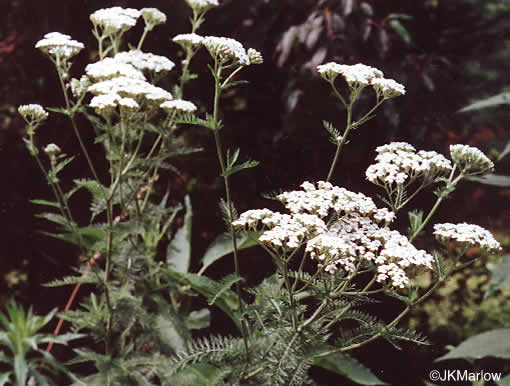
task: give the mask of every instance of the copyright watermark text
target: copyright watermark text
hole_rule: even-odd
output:
[[[501,373],[494,372],[476,371],[476,372],[465,370],[453,369],[455,370],[431,370],[429,374],[429,379],[432,381],[439,381],[443,382],[448,381],[454,382],[469,381],[471,382],[476,381],[500,381],[501,377]]]

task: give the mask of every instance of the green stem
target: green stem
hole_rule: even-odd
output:
[[[141,48],[146,37],[148,32],[150,31],[147,27],[146,25],[144,29],[144,30],[137,47],[137,50],[141,51]]]
[[[222,67],[215,59],[215,66],[213,75],[215,82],[215,90],[213,110],[213,129],[216,148],[222,174],[225,174],[226,168],[219,133],[218,121],[219,107],[219,101],[222,90],[220,83]],[[246,327],[244,316],[244,307],[241,295],[241,285],[239,281],[235,285],[239,309],[242,316],[241,321],[241,330],[245,347],[246,361],[250,361]],[[235,273],[240,276],[240,272],[237,242],[234,227],[230,224],[229,228],[232,241],[233,249]],[[230,219],[233,220],[233,216],[232,205],[230,195],[230,190],[229,179],[227,175],[223,176],[226,195],[226,202]]]
[[[452,182],[452,179],[454,174],[455,166],[453,169],[446,187],[446,190],[441,193],[433,207],[430,211],[425,219],[416,230],[409,238],[409,241],[412,242],[419,234],[427,224],[430,220],[437,210],[442,201],[449,195],[449,190],[455,187],[458,182],[463,178],[463,174],[458,175]]]

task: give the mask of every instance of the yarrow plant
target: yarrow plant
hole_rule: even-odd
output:
[[[86,66],[78,77],[69,79],[72,60],[85,46],[66,35],[51,32],[35,45],[55,63],[65,102],[62,109],[47,109],[68,116],[90,170],[90,178],[75,179],[73,188],[65,192],[58,175],[72,160],[57,143],[46,144],[41,158],[35,138],[38,128],[49,116],[40,104],[18,107],[27,124],[25,143],[49,183],[57,201],[32,200],[55,211],[40,216],[60,226],[56,237],[75,244],[86,261],[79,267],[79,275],[56,281],[51,286],[92,284],[94,289],[79,306],[71,306],[74,294],[60,318],[71,323],[74,330],[92,337],[85,347],[76,347],[76,362],[91,362],[87,377],[69,374],[75,384],[94,385],[135,384],[195,384],[292,385],[315,384],[308,369],[318,366],[355,380],[352,369],[376,377],[345,354],[381,337],[395,344],[400,340],[428,343],[420,334],[397,326],[414,306],[424,302],[447,277],[474,261],[461,259],[471,247],[479,247],[481,253],[499,253],[500,245],[487,230],[471,224],[435,224],[433,233],[441,243],[421,250],[412,243],[426,229],[443,200],[450,196],[463,178],[492,170],[494,165],[480,150],[460,144],[450,147],[450,160],[435,151],[417,151],[411,144],[396,142],[378,147],[375,163],[366,170],[366,179],[384,189],[386,197],[380,205],[370,197],[333,184],[336,165],[351,130],[360,128],[386,100],[405,95],[405,86],[385,77],[381,70],[362,64],[325,63],[316,69],[346,110],[346,126],[340,131],[327,121],[323,123],[336,149],[325,179],[301,182],[300,188],[275,195],[285,212],[254,208],[238,215],[232,197],[232,179],[235,174],[258,165],[258,161],[240,161],[240,149],[224,149],[220,135],[223,125],[219,118],[225,90],[243,83],[238,77],[245,67],[264,63],[262,53],[231,38],[196,34],[208,11],[220,4],[215,0],[186,0],[191,10],[191,31],[171,38],[183,51],[179,67],[170,59],[140,50],[148,34],[167,19],[164,13],[154,8],[134,9],[116,7],[94,11],[90,18],[100,58]],[[190,272],[192,203],[187,195],[180,204],[159,181],[165,170],[175,170],[169,159],[199,150],[184,148],[177,127],[198,125],[212,134],[225,194],[219,205],[227,227],[204,254],[199,272]],[[247,287],[241,275],[239,251],[257,245],[271,257],[276,271],[254,287]],[[200,49],[208,53],[215,94],[211,103],[202,104],[186,95],[186,84],[198,77],[191,73],[192,60]],[[192,330],[210,328],[210,310],[194,302],[198,293],[227,315],[238,330],[230,336],[200,334],[202,338],[194,339]],[[424,218],[424,212],[409,212],[410,230],[406,236],[394,225],[400,212],[421,190],[434,185],[437,201]],[[75,116],[85,116],[96,131],[96,142],[103,146],[106,178],[84,144]],[[391,296],[404,303],[401,311],[389,322],[369,313],[366,306],[374,297]],[[91,223],[82,227],[74,218],[69,201],[80,188],[91,193]],[[212,264],[231,253],[234,263],[233,272],[219,281],[204,275]],[[125,33],[143,20],[144,29],[136,47],[124,52]],[[352,114],[360,93],[372,91],[375,105],[363,114]],[[413,284],[416,276],[431,271],[436,281],[424,291]],[[166,75],[177,79],[171,92],[157,84]],[[173,223],[182,216],[182,227]],[[174,77],[175,68],[180,67],[180,76]]]

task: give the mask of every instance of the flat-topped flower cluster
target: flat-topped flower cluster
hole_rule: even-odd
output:
[[[477,225],[465,223],[454,224],[448,223],[434,225],[434,234],[439,241],[446,244],[451,241],[455,241],[458,246],[462,248],[468,248],[478,246],[484,253],[496,253],[501,251],[501,246],[499,242],[495,240],[492,234],[487,230]]]
[[[127,107],[134,111],[145,103],[152,108],[157,105],[167,111],[173,110],[189,113],[196,110],[196,106],[190,102],[180,100],[170,103],[173,99],[173,94],[147,81],[174,69],[175,64],[166,57],[133,49],[127,52],[120,52],[112,57],[106,57],[87,66],[81,80],[73,79],[69,82],[73,95],[78,98],[90,91],[94,96],[89,104],[97,113],[105,117],[110,115],[117,109]],[[91,14],[90,19],[94,25],[96,38],[100,41],[111,35],[122,33],[135,26],[141,15],[148,30],[166,21],[166,15],[154,8],[144,8],[140,10],[128,8],[113,7],[99,10]],[[190,46],[194,47],[205,46],[213,58],[225,62],[229,61],[240,66],[263,63],[262,55],[255,49],[246,50],[240,42],[229,38],[208,36],[203,37],[194,33],[175,36],[174,41],[184,47]],[[54,32],[47,35],[35,45],[50,56],[70,58],[84,48],[82,43],[72,40],[69,36]],[[200,13],[219,4],[216,0],[188,0],[189,5]]]
[[[394,80],[384,78],[383,72],[373,67],[362,64],[348,65],[340,64],[332,62],[317,66],[317,69],[322,78],[332,83],[339,75],[343,77],[350,88],[358,92],[366,86],[372,86],[378,96],[387,99],[405,94],[405,87]]]
[[[493,171],[494,169],[494,164],[485,154],[475,147],[461,144],[450,145],[450,151],[452,159],[463,174],[481,174]]]
[[[447,174],[451,172],[452,166],[451,162],[442,155],[433,151],[418,151],[410,144],[403,142],[394,142],[386,145],[380,146],[376,149],[377,155],[375,164],[369,166],[366,172],[367,179],[373,183],[379,185],[403,184],[407,182],[411,182],[415,179],[420,177],[432,182],[436,178]]]
[[[360,193],[355,193],[322,181],[315,184],[306,181],[300,186],[304,189],[280,194],[277,197],[291,213],[281,214],[268,209],[250,210],[242,214],[233,224],[238,229],[257,231],[264,230],[259,240],[277,253],[285,254],[305,244],[305,251],[326,271],[332,274],[341,269],[347,272],[354,272],[358,265],[374,264],[377,272],[376,280],[381,283],[389,284],[395,287],[404,288],[409,282],[407,272],[410,267],[431,269],[432,256],[414,247],[405,236],[388,228],[388,224],[394,219],[394,213],[385,208],[381,209],[377,208],[372,199]]]

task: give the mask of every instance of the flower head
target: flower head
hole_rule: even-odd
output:
[[[96,95],[101,95],[116,94],[122,97],[130,97],[135,99],[140,98],[144,98],[149,101],[162,103],[164,101],[173,99],[171,94],[162,88],[155,86],[143,80],[122,76],[102,81],[94,84],[88,88],[88,91]]]
[[[481,174],[493,171],[494,167],[494,163],[482,152],[477,148],[461,144],[454,145],[450,145],[450,151],[452,160],[454,161],[456,165],[463,174]]]
[[[195,47],[200,45],[203,43],[204,37],[201,36],[194,33],[190,33],[186,34],[180,34],[175,36],[172,40],[176,43],[180,45],[184,48],[189,47]]]
[[[247,54],[246,51],[241,43],[231,38],[209,36],[203,39],[203,44],[207,49],[213,58],[218,58],[224,61],[231,61],[240,65],[246,66],[250,65],[250,59]]]
[[[433,182],[436,178],[444,175],[451,171],[452,167],[451,162],[439,153],[432,151],[422,151],[416,152],[415,148],[409,144],[404,142],[395,142],[378,147],[376,150],[378,154],[376,158],[377,163],[370,165],[366,172],[366,176],[368,180],[375,184],[384,186],[401,185],[411,182],[418,178],[425,178],[429,183]]]
[[[196,111],[197,107],[191,102],[183,100],[177,99],[175,100],[167,101],[162,103],[160,106],[163,109],[169,111],[178,111],[186,113],[190,113]]]
[[[354,65],[343,65],[332,62],[326,64],[317,66],[318,71],[323,78],[329,81],[333,82],[338,75],[342,75],[349,86],[364,87],[370,85],[374,78],[382,78],[383,74],[381,71],[373,67],[368,66],[359,63]]]
[[[67,60],[74,56],[78,53],[84,48],[83,44],[75,40],[72,40],[69,35],[62,34],[58,32],[53,32],[45,35],[44,34],[44,38],[36,43],[35,47],[39,49],[46,54],[59,60]]]
[[[37,104],[30,104],[28,105],[22,105],[18,107],[18,112],[25,120],[29,125],[38,125],[48,117],[48,114],[41,105]]]
[[[218,0],[186,0],[186,1],[191,8],[197,13],[204,12],[210,9],[219,5]]]
[[[155,26],[166,23],[167,19],[166,15],[162,12],[155,8],[143,8],[141,11],[142,16],[144,20],[148,30],[152,30]]]
[[[128,8],[125,9],[117,6],[117,7],[102,9],[96,11],[90,15],[90,19],[94,26],[102,29],[106,35],[119,32],[125,32],[135,26],[138,19],[142,13],[136,9]]]
[[[387,99],[403,95],[405,94],[405,87],[401,84],[392,79],[380,78],[373,78],[371,83],[375,90],[377,95]]]
[[[487,230],[477,225],[464,223],[457,224],[445,223],[443,224],[438,224],[434,225],[434,234],[439,241],[443,243],[447,243],[451,240],[456,241],[458,245],[464,248],[479,246],[483,252],[490,253],[496,253],[501,251],[500,243],[494,239],[493,235]]]
[[[159,73],[169,71],[173,69],[175,65],[172,61],[167,58],[163,56],[157,55],[150,53],[145,53],[139,50],[132,50],[127,52],[121,52],[115,55],[114,60],[120,63],[125,63],[130,65],[140,71],[149,71],[155,73]]]
[[[46,146],[44,149],[45,153],[46,153],[50,156],[54,156],[61,152],[61,150],[59,146],[53,143],[51,143],[47,145]]]
[[[263,62],[263,58],[260,52],[252,48],[250,48],[247,50],[247,54],[250,60],[250,64],[262,64]]]
[[[110,57],[107,57],[99,61],[86,66],[85,71],[88,77],[96,81],[108,80],[117,77],[125,77],[133,79],[145,80],[145,76],[137,69],[132,65]]]

